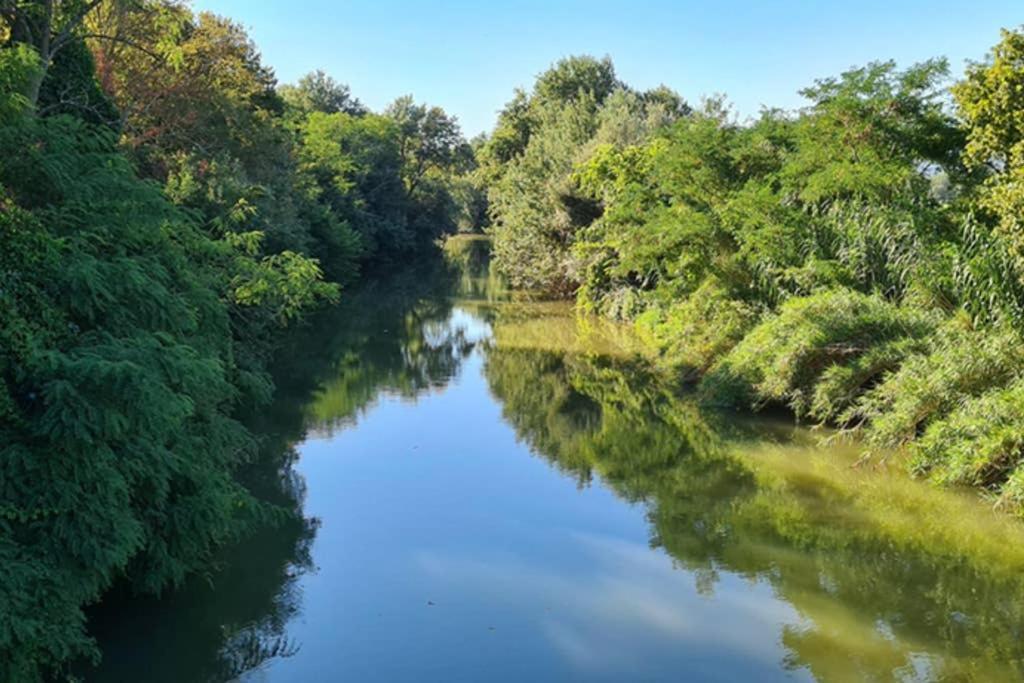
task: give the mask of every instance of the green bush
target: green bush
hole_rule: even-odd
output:
[[[974,329],[964,318],[955,317],[943,325],[921,352],[906,359],[899,369],[889,375],[847,412],[846,416],[851,422],[866,423],[869,442],[880,447],[895,447],[912,440],[918,436],[931,420],[943,417],[962,403],[1008,383],[1016,377],[1024,363],[1024,347],[1018,334],[1008,329]]]
[[[749,333],[732,351],[713,367],[701,385],[712,399],[731,401],[746,399],[756,406],[769,402],[786,404],[799,416],[808,415],[819,420],[827,420],[837,415],[885,372],[891,370],[936,327],[935,317],[929,313],[900,307],[879,297],[848,290],[827,290],[809,296],[790,299]]]
[[[231,475],[253,447],[248,433],[230,416],[240,391],[231,382],[236,373],[228,308],[221,297],[225,279],[213,269],[224,250],[204,236],[149,183],[139,181],[111,138],[74,119],[62,117],[4,126],[0,135],[0,242],[4,244],[0,274],[0,484],[0,554],[6,567],[0,589],[4,608],[0,623],[0,680],[32,680],[40,667],[95,653],[83,630],[82,605],[97,599],[114,578],[128,573],[141,589],[157,590],[206,565],[215,547],[241,531],[259,507]]]
[[[716,361],[730,351],[756,323],[759,317],[759,310],[750,304],[730,298],[724,287],[710,278],[686,299],[664,309],[653,306],[637,318],[636,325],[642,338],[661,353],[670,364],[680,367],[686,376],[694,378],[704,374]]]
[[[1019,481],[1024,460],[1024,382],[1018,380],[1013,383],[961,401],[949,414],[932,422],[911,448],[913,456],[912,466],[915,472],[928,475],[932,480],[944,484],[978,486],[1001,495],[1004,502],[1019,511],[1024,500],[1020,498]]]

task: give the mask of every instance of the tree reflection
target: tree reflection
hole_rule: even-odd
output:
[[[319,329],[330,330],[328,348],[334,350],[330,376],[321,384],[307,408],[308,425],[327,434],[347,426],[381,394],[388,393],[412,398],[424,392],[444,386],[454,377],[479,340],[479,332],[467,327],[471,320],[453,320],[453,296],[459,285],[459,272],[440,262],[432,268],[365,288],[331,312],[330,317],[315,323]]]
[[[503,323],[499,315],[494,322],[496,342],[487,348],[485,374],[507,420],[534,451],[585,485],[597,476],[625,500],[646,502],[653,546],[664,547],[679,568],[691,574],[699,591],[713,597],[720,573],[727,572],[771,585],[777,596],[796,608],[800,622],[780,625],[780,640],[789,652],[782,666],[810,671],[818,680],[1011,680],[1024,674],[1024,532],[1010,521],[994,518],[972,500],[882,473],[852,470],[841,446],[825,450],[802,430],[705,411],[645,361],[582,349],[572,354],[502,345]]]
[[[767,585],[800,616],[779,626],[779,640],[788,651],[781,666],[807,671],[820,680],[1012,680],[1024,674],[1024,530],[1010,520],[988,515],[971,500],[881,473],[851,469],[844,447],[821,448],[805,431],[774,422],[706,411],[635,350],[617,327],[574,319],[563,305],[515,302],[488,292],[485,262],[465,257],[476,270],[468,279],[441,264],[350,293],[343,305],[326,313],[283,350],[276,406],[252,418],[253,429],[264,435],[262,457],[244,473],[246,485],[283,511],[262,533],[224,552],[219,569],[160,600],[108,598],[92,615],[106,658],[94,680],[227,681],[302,648],[287,637],[286,626],[302,608],[298,577],[311,569],[310,548],[318,522],[303,515],[305,484],[292,468],[298,444],[310,429],[329,432],[353,421],[383,392],[413,398],[449,383],[475,348],[483,351],[485,376],[507,422],[532,450],[584,487],[598,479],[624,499],[646,505],[651,546],[663,548],[701,593],[713,599],[722,576],[729,574]]]
[[[274,373],[277,390],[273,405],[244,419],[261,440],[258,457],[239,474],[244,484],[261,499],[274,505],[264,528],[223,551],[207,575],[190,579],[184,586],[159,598],[133,596],[125,586],[115,589],[90,613],[90,630],[98,639],[104,657],[98,670],[83,665],[81,675],[96,681],[226,681],[236,679],[274,659],[294,656],[302,646],[287,636],[287,624],[302,611],[301,576],[314,568],[310,552],[319,522],[304,515],[305,483],[293,467],[298,457],[296,447],[311,429],[333,429],[356,416],[384,390],[410,397],[450,380],[475,343],[466,329],[446,325],[451,312],[451,294],[458,285],[458,273],[439,259],[403,275],[371,283],[348,296],[344,304],[325,312],[287,340]]]

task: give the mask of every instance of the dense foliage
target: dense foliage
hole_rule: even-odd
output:
[[[380,115],[368,111],[341,85],[319,72],[281,89],[240,26],[210,14],[195,15],[179,2],[62,1],[0,3],[0,458],[0,559],[0,681],[27,681],[58,672],[74,659],[99,656],[84,627],[83,606],[98,600],[115,581],[152,594],[209,569],[222,546],[269,522],[288,520],[295,500],[258,490],[243,475],[260,446],[243,417],[269,400],[273,387],[267,369],[287,325],[324,302],[332,302],[366,270],[412,259],[443,233],[454,231],[466,210],[454,188],[472,168],[472,155],[452,116],[404,97]]]
[[[690,110],[669,92],[636,93],[618,82],[609,60],[567,58],[539,77],[531,95],[518,91],[480,151],[480,171],[491,179],[490,211],[497,263],[514,285],[575,296],[581,309],[631,321],[684,380],[697,381],[704,400],[738,406],[785,405],[800,416],[862,432],[874,448],[910,447],[914,471],[940,482],[977,485],[1013,509],[1024,510],[1024,420],[1018,407],[1024,296],[1022,237],[1024,145],[1024,32],[1006,31],[988,59],[970,66],[964,80],[949,87],[946,62],[935,59],[903,70],[881,61],[817,82],[802,92],[810,104],[798,111],[764,110],[756,120],[738,123],[720,98]]]
[[[85,661],[72,672],[87,680],[229,681],[247,677],[273,659],[294,656],[303,645],[291,637],[289,625],[303,610],[303,592],[299,583],[305,572],[317,570],[310,551],[319,529],[319,519],[306,516],[306,480],[289,465],[299,459],[297,446],[311,432],[331,430],[335,424],[350,424],[384,391],[397,391],[412,397],[448,379],[462,359],[453,354],[459,340],[433,334],[452,311],[447,298],[456,275],[438,258],[427,258],[395,274],[369,278],[337,304],[315,313],[307,324],[288,329],[272,367],[276,390],[272,406],[252,415],[245,425],[261,439],[258,457],[237,475],[252,492],[291,513],[221,551],[213,571],[191,577],[169,597],[134,596],[129,587],[118,583],[99,605],[87,609],[89,628],[104,649],[98,669]],[[135,637],[140,624],[147,624],[140,638]],[[382,328],[394,333],[382,336]]]
[[[571,58],[563,60],[539,77],[531,95],[520,92],[500,113],[496,129],[479,150],[480,174],[486,182],[493,224],[495,257],[513,286],[547,289],[555,293],[568,293],[574,282],[568,254],[577,228],[599,216],[600,206],[572,182],[571,171],[598,145],[626,145],[641,141],[648,132],[684,114],[689,109],[677,94],[663,88],[641,93],[632,90],[619,82],[609,59]]]

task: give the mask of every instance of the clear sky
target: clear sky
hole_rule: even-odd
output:
[[[457,115],[468,137],[492,127],[497,112],[517,86],[531,86],[534,77],[562,56],[585,53],[613,58],[619,77],[636,88],[648,88],[664,82],[692,102],[709,93],[726,93],[741,118],[753,115],[764,105],[790,108],[803,104],[797,91],[814,80],[872,60],[892,58],[904,66],[934,56],[948,56],[954,73],[961,73],[966,59],[981,59],[998,38],[999,28],[1024,24],[1024,0],[796,0],[646,1],[568,0],[478,1],[347,0],[196,0],[193,7],[229,16],[245,26],[282,83],[292,81],[318,67],[351,87],[354,94],[371,108],[380,109],[396,97],[407,93]]]

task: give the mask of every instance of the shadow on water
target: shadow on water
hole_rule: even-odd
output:
[[[476,358],[486,387],[475,401],[495,401],[518,443],[581,488],[604,489],[644,510],[650,555],[668,554],[674,581],[688,582],[714,618],[700,629],[727,634],[741,660],[752,619],[774,649],[756,665],[766,678],[789,677],[827,681],[1018,680],[1024,673],[1024,530],[1018,522],[995,515],[971,496],[934,490],[894,472],[851,468],[857,450],[850,444],[821,445],[819,436],[781,421],[705,411],[646,358],[627,330],[603,321],[577,319],[565,304],[516,300],[487,265],[485,242],[467,241],[448,251],[456,271],[439,265],[384,282],[370,283],[296,336],[282,355],[276,405],[253,420],[264,440],[264,458],[244,476],[252,488],[290,512],[286,522],[226,551],[219,570],[159,599],[130,599],[115,593],[93,612],[91,626],[104,652],[104,664],[86,680],[224,681],[304,653],[288,626],[303,610],[302,579],[315,569],[311,547],[319,525],[304,512],[304,483],[292,468],[298,443],[312,436],[324,441],[352,427],[383,398],[408,400],[443,391]],[[719,662],[711,673],[686,668],[709,647],[685,627],[688,614],[673,612],[673,594],[657,595],[651,614],[677,638],[652,656],[669,663],[649,680],[693,674],[698,679],[729,679],[742,671]],[[587,590],[568,548],[551,547],[535,575],[554,575],[565,590]],[[548,661],[524,642],[545,629],[542,623],[505,652],[508,676]],[[600,624],[589,614],[574,630],[573,646],[583,652],[586,633],[597,633],[592,652],[617,631],[618,613]],[[617,589],[631,601],[653,587],[623,584],[645,580],[632,574],[606,581],[591,599],[607,607]],[[745,593],[743,609],[735,603],[737,582],[764,588],[763,594]],[[429,638],[413,617],[402,634]],[[563,513],[556,502],[545,502],[544,515]]]
[[[302,645],[289,639],[286,626],[302,610],[301,576],[315,569],[310,551],[320,521],[304,515],[305,483],[293,467],[298,458],[296,447],[311,430],[333,430],[348,423],[385,391],[410,396],[443,385],[453,376],[472,345],[462,330],[449,334],[446,324],[460,273],[438,257],[396,277],[367,282],[337,306],[323,312],[288,337],[273,371],[277,393],[271,406],[243,419],[260,439],[259,457],[239,477],[259,498],[280,507],[280,517],[236,545],[225,549],[207,575],[190,578],[183,586],[158,597],[132,595],[127,587],[117,585],[89,614],[89,630],[98,640],[104,657],[98,669],[87,668],[78,675],[89,681],[231,681],[275,658],[287,658],[299,652]]]

